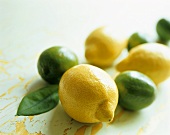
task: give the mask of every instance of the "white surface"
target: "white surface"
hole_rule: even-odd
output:
[[[105,123],[95,124],[85,124],[76,122],[66,115],[61,105],[59,105],[51,111],[42,115],[31,117],[16,117],[15,115],[19,104],[23,96],[27,93],[41,87],[45,84],[39,76],[37,72],[37,59],[40,53],[45,49],[51,46],[58,45],[66,46],[72,50],[78,55],[80,63],[86,62],[84,56],[84,42],[89,33],[96,28],[105,25],[112,26],[114,31],[120,34],[122,31],[128,35],[134,32],[140,31],[156,38],[155,26],[157,21],[161,18],[170,18],[170,4],[169,0],[96,0],[87,0],[83,1],[77,0],[26,0],[0,0],[0,84],[0,134],[5,135],[35,134],[36,135],[42,134],[49,135],[74,135],[81,126],[86,126],[85,135],[92,135],[91,130],[102,127],[97,133],[97,135],[159,135],[161,134],[168,135],[170,131],[170,120],[169,116],[170,112],[169,106],[170,102],[170,80],[167,80],[160,85],[157,94],[155,102],[147,108],[138,112],[128,112],[124,111],[119,108],[116,113],[116,119],[114,123],[110,124]]]

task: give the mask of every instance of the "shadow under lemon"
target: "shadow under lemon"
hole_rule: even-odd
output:
[[[65,135],[94,135],[102,129],[103,125],[104,124],[100,122],[98,123],[92,123],[94,124],[88,123],[82,123],[77,121],[73,119],[69,116],[67,115],[62,106],[60,102],[55,109],[52,117],[51,118],[48,129],[49,129],[49,135],[54,135],[58,134]]]
[[[57,135],[55,134],[67,135],[71,134],[72,135],[94,135],[101,131],[102,134],[103,132],[102,128],[103,129],[108,128],[106,127],[111,126],[115,128],[119,126],[120,127],[130,125],[134,125],[135,121],[138,121],[141,117],[141,111],[129,111],[125,110],[118,105],[116,109],[115,114],[114,120],[110,123],[102,123],[102,122],[91,124],[85,123],[81,123],[76,121],[67,115],[62,106],[60,102],[55,109],[52,115],[53,115],[51,118],[48,129],[49,131],[49,135]]]
[[[75,122],[72,118],[67,115],[62,106],[60,102],[59,103],[55,109],[52,115],[54,115],[51,118],[48,129],[49,129],[49,135],[54,135],[58,134],[65,135],[70,134],[74,134],[74,133],[79,126],[83,126],[85,124],[81,123]]]
[[[115,128],[120,128],[120,126],[123,130],[123,127],[127,127],[128,124],[128,128],[129,127],[133,126],[132,127],[136,125],[136,123],[140,123],[138,122],[142,120],[140,119],[143,119],[143,110],[135,111],[130,111],[125,109],[118,105],[115,111],[115,114],[114,118],[112,122],[107,125],[109,126],[113,126]]]

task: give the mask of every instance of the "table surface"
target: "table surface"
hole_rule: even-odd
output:
[[[71,119],[64,111],[61,104],[49,112],[35,116],[15,116],[19,104],[24,95],[31,91],[35,90],[46,85],[46,84],[40,77],[37,71],[37,60],[40,53],[44,50],[55,45],[59,45],[67,47],[76,53],[81,64],[86,62],[84,55],[84,41],[91,31],[101,26],[111,26],[116,34],[124,34],[127,36],[134,32],[140,32],[145,33],[154,38],[157,36],[155,28],[156,22],[161,18],[170,18],[170,2],[167,0],[126,0],[96,0],[92,1],[88,0],[83,1],[77,0],[63,1],[65,0],[14,0],[0,0],[0,85],[0,135],[76,135],[149,135],[159,135],[161,134],[168,135],[170,131],[170,111],[169,107],[170,101],[170,79],[168,79],[159,85],[156,94],[156,99],[152,105],[138,112],[130,112],[117,108],[114,122],[109,124],[105,123],[86,124],[77,122]],[[112,76],[114,76],[114,67],[109,68],[111,69],[105,70]]]

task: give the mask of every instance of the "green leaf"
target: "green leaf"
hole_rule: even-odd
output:
[[[57,105],[59,101],[58,90],[58,85],[51,85],[38,89],[38,90],[27,95],[23,98],[18,108],[17,115],[20,116],[28,116],[41,114],[51,110],[52,109]]]
[[[157,23],[156,28],[157,33],[161,41],[164,43],[170,40],[170,22],[168,20],[164,19],[160,19]]]
[[[128,43],[127,47],[129,52],[132,48],[133,48],[139,45],[144,43],[148,43],[150,41],[147,41],[146,37],[144,37],[146,36],[140,33],[136,33],[138,32],[134,33],[129,37]]]

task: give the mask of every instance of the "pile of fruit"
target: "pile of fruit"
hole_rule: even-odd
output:
[[[42,52],[38,60],[38,64],[37,65],[39,74],[49,85],[27,95],[23,98],[18,108],[17,115],[23,115],[27,116],[40,114],[48,111],[54,108],[58,104],[60,100],[63,107],[67,114],[74,119],[80,122],[86,123],[105,122],[109,122],[113,120],[115,110],[118,104],[126,110],[135,111],[142,109],[152,104],[155,98],[155,92],[157,89],[157,85],[166,80],[170,75],[170,49],[167,44],[170,39],[170,23],[164,19],[158,21],[156,28],[159,38],[160,39],[154,42],[150,42],[139,33],[134,33],[127,39],[123,39],[116,37],[114,31],[106,27],[100,27],[93,31],[87,38],[85,42],[85,56],[89,64],[79,64],[77,56],[70,50],[64,47],[56,46],[49,48]],[[118,70],[118,75],[114,78],[107,73],[103,68],[109,67],[113,66]],[[114,62],[126,48],[129,51],[128,56],[115,65]]]

